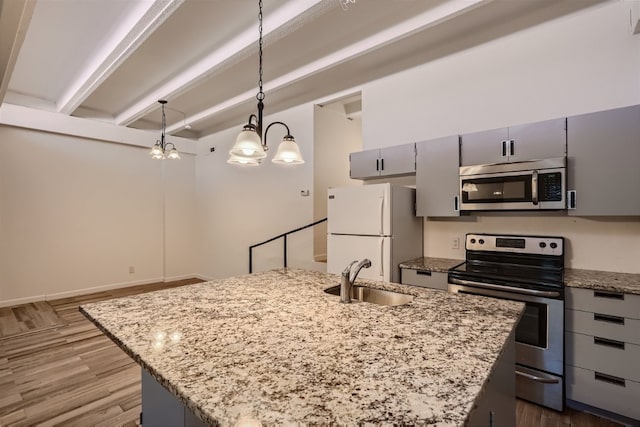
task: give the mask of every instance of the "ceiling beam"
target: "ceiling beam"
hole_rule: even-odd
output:
[[[83,138],[146,148],[151,148],[157,140],[160,135],[159,131],[142,130],[119,126],[109,123],[82,118],[10,104],[2,104],[0,108],[0,125],[29,129]],[[197,154],[197,142],[191,139],[173,136],[170,138],[180,153]]]
[[[89,65],[84,69],[83,73],[76,78],[56,103],[58,112],[69,115],[74,111],[130,56],[185,0],[157,0],[139,2],[137,6],[121,24],[119,28],[96,55],[88,61]]]
[[[11,76],[21,47],[23,42],[36,4],[36,0],[0,0],[0,104],[4,99]]]
[[[319,73],[338,64],[343,63],[387,45],[436,25],[491,2],[493,0],[451,0],[400,23],[346,47],[270,81],[267,94]],[[256,91],[247,91],[228,100],[192,115],[186,118],[186,123],[193,124],[206,119],[220,112],[246,102],[255,97]],[[183,122],[166,127],[167,133],[177,132],[183,129]]]
[[[210,53],[195,64],[156,89],[122,113],[116,116],[115,123],[119,125],[127,125],[154,110],[157,106],[157,99],[167,99],[178,96],[205,79],[219,67],[227,61],[237,56],[239,52],[256,44],[258,39],[257,26],[246,29],[220,48]],[[265,17],[263,25],[263,38],[275,32],[285,25],[292,25],[292,21],[313,9],[319,4],[324,3],[333,7],[333,3],[328,3],[324,0],[291,0],[282,7]]]

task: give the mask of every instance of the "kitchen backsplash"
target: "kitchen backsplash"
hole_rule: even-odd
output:
[[[563,213],[545,213],[544,215],[513,212],[515,213],[486,213],[457,218],[447,219],[430,218],[425,220],[424,233],[424,256],[464,259],[464,237],[466,233],[475,232],[561,236],[566,238],[566,267],[632,273],[640,273],[640,217],[610,217],[586,218],[568,217]],[[456,238],[460,238],[459,249],[454,249]]]

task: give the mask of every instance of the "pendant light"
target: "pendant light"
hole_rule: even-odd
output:
[[[258,82],[259,90],[256,96],[258,113],[249,115],[248,122],[239,134],[233,147],[229,152],[230,156],[226,163],[250,166],[258,166],[267,155],[268,146],[267,139],[268,130],[274,125],[279,124],[285,127],[286,134],[279,146],[276,154],[272,160],[273,163],[288,164],[299,164],[304,163],[297,144],[288,127],[285,123],[277,121],[267,125],[263,133],[263,114],[265,93],[263,91],[263,42],[262,35],[263,29],[262,0],[258,0],[259,10],[259,78]]]
[[[174,144],[170,142],[166,142],[165,139],[166,123],[165,108],[166,100],[157,100],[161,104],[162,112],[162,122],[161,139],[156,141],[150,152],[152,159],[166,159],[175,160],[181,158]]]

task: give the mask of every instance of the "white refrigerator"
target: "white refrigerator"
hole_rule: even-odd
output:
[[[349,263],[355,260],[370,259],[372,264],[370,268],[362,269],[358,277],[399,283],[401,277],[398,263],[423,256],[423,218],[415,216],[415,189],[398,185],[384,183],[354,187],[334,188],[328,189],[328,218],[327,269],[329,273],[340,274]]]

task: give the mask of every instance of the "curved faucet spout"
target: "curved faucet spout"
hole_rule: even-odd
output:
[[[358,263],[357,260],[350,263],[343,271],[341,275],[340,298],[340,302],[345,303],[351,303],[351,288],[357,277],[357,276],[362,268],[369,268],[371,265],[371,261],[368,259],[364,259]],[[355,273],[352,274],[352,266],[357,263],[355,270]]]
[[[371,262],[370,260],[365,258],[357,264],[355,268],[355,272],[350,279],[350,282],[352,286],[354,282],[356,280],[357,276],[362,268],[367,268],[371,267]]]

